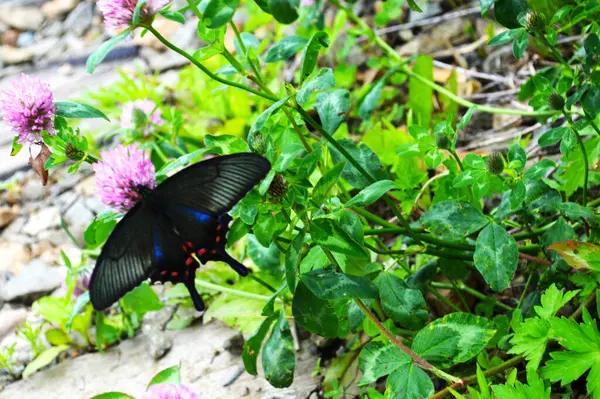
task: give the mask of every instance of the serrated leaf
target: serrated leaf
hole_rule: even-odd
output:
[[[290,386],[293,381],[295,365],[295,358],[294,347],[290,328],[286,316],[282,313],[272,331],[271,335],[263,347],[262,362],[265,378],[273,386],[277,388],[284,388]]]
[[[297,323],[305,329],[311,332],[327,338],[344,337],[349,333],[349,325],[347,317],[347,312],[346,301],[331,301],[323,300],[317,297],[300,281],[297,286],[292,305],[292,313]]]
[[[434,387],[433,383],[427,374],[411,362],[401,367],[390,375],[385,383],[390,392],[390,397],[396,399],[418,399],[427,398],[433,395],[434,391]]]
[[[356,144],[350,139],[342,139],[337,142],[367,171],[370,176],[376,180],[385,180],[389,177],[378,156],[367,146],[364,143]],[[368,179],[348,161],[341,153],[336,150],[333,146],[329,145],[328,147],[331,153],[332,158],[335,163],[346,162],[345,166],[342,173],[343,178],[354,187],[362,189],[373,182]]]
[[[450,327],[441,326],[434,328],[423,328],[415,337],[412,344],[411,349],[428,361],[436,365],[447,365],[452,363],[452,358],[458,354],[459,350],[458,346],[459,338],[454,329]]]
[[[334,220],[326,218],[318,218],[313,220],[310,226],[310,231],[313,241],[317,244],[332,251],[364,259],[368,258],[368,254],[362,246],[357,242]]]
[[[331,266],[326,268],[316,269],[302,275],[301,276],[302,281],[311,292],[316,296],[322,299],[329,300],[363,298],[376,298],[378,294],[378,289],[373,283],[364,277],[337,272],[335,267]]]
[[[403,326],[414,329],[418,329],[422,327],[427,320],[428,314],[426,307],[426,303],[420,290],[410,288],[403,280],[388,272],[380,274],[376,280],[376,283],[379,288],[382,307],[387,314],[396,322]]]
[[[565,293],[557,288],[554,282],[544,293],[541,297],[541,306],[534,306],[535,311],[539,317],[545,320],[549,320],[552,317],[565,305],[579,293],[579,290],[569,291]]]
[[[541,147],[545,147],[553,145],[560,141],[565,135],[569,131],[569,127],[557,127],[547,131],[539,137],[538,143]]]
[[[381,377],[385,376],[406,365],[411,363],[411,358],[396,346],[392,344],[374,341],[366,345],[361,351],[359,359],[359,367],[363,375],[358,385],[362,385],[369,384],[376,381]]]
[[[600,271],[600,245],[588,242],[584,242],[573,240],[568,240],[566,241],[558,242],[551,245],[547,250],[557,252],[568,265],[574,268],[585,268]]]
[[[499,224],[493,222],[486,227],[479,235],[476,242],[476,248],[473,258],[476,267],[493,290],[498,292],[503,290],[509,286],[515,273],[518,263],[518,248],[514,238]]]
[[[448,238],[461,239],[476,232],[486,226],[489,222],[487,218],[474,206],[467,202],[451,200],[436,203],[430,207],[421,218],[420,221],[424,228],[437,235],[444,238]]]

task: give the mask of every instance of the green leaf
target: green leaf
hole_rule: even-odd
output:
[[[60,345],[47,349],[39,355],[30,363],[26,366],[22,374],[22,378],[26,379],[34,373],[44,367],[48,365],[52,362],[57,358],[59,354],[68,349],[69,349],[69,345]]]
[[[518,264],[518,247],[513,237],[507,233],[504,227],[494,222],[486,227],[479,235],[476,242],[476,249],[473,258],[476,267],[493,290],[498,292],[503,290],[510,285]]]
[[[321,205],[330,191],[337,183],[346,163],[340,162],[335,165],[324,174],[317,183],[314,188],[312,194],[312,199],[316,204]]]
[[[303,83],[301,88],[298,92],[296,96],[296,100],[298,104],[303,105],[307,102],[313,93],[335,87],[336,82],[334,74],[332,68],[323,68],[318,71],[317,75],[308,80]]]
[[[600,112],[600,88],[592,86],[586,92],[583,96],[581,102],[583,108],[586,113],[589,114],[592,119],[596,119],[596,117]]]
[[[206,5],[202,19],[203,22],[207,27],[212,29],[219,28],[227,24],[231,19],[239,4],[240,0],[209,0],[208,4]]]
[[[363,375],[358,385],[364,385],[372,383],[376,381],[380,378],[391,373],[400,368],[411,363],[412,359],[395,345],[378,341],[372,341],[365,346],[362,350],[358,361],[360,369]]]
[[[416,60],[413,69],[414,74],[422,77],[419,79],[413,76],[409,77],[409,101],[411,109],[415,112],[416,120],[420,126],[427,128],[430,127],[433,110],[433,89],[428,85],[424,83],[421,79],[425,79],[429,81],[433,81],[433,59],[425,55],[419,55]]]
[[[427,210],[420,219],[422,226],[434,234],[443,238],[448,238],[461,239],[476,232],[486,226],[489,222],[482,212],[468,202],[449,200],[436,203]]]
[[[362,190],[355,196],[344,205],[345,207],[358,206],[364,206],[369,205],[376,201],[380,198],[387,192],[395,187],[395,183],[390,180],[382,180],[368,186]]]
[[[258,116],[251,128],[249,134],[251,134],[257,131],[262,131],[268,119],[276,112],[286,103],[289,98],[289,96],[280,100],[273,104],[266,110]]]
[[[45,296],[34,302],[32,306],[32,310],[42,316],[46,321],[63,326],[69,319],[72,307],[72,305],[70,301],[64,298],[60,297]]]
[[[330,134],[334,134],[345,119],[350,107],[350,94],[348,90],[344,89],[336,89],[338,90],[322,92],[317,95],[315,106],[321,121],[323,128]]]
[[[313,220],[310,226],[310,231],[313,241],[317,244],[332,251],[364,259],[368,259],[368,254],[362,246],[357,242],[334,220],[326,218],[318,218]]]
[[[161,310],[164,306],[157,294],[154,291],[148,283],[144,283],[127,293],[122,299],[121,303],[129,312],[133,312],[137,314],[140,320],[146,312]]]
[[[524,384],[519,381],[515,381],[514,386],[508,383],[503,385],[493,385],[491,388],[498,399],[550,399],[551,395],[551,386],[546,388],[543,380],[538,375],[534,370],[527,370],[527,380],[528,384]]]
[[[467,111],[461,119],[457,127],[457,131],[463,130],[467,126],[471,119],[473,114],[477,109],[477,105],[472,105]]]
[[[185,24],[185,19],[184,15],[179,12],[170,10],[162,10],[158,12],[160,13],[159,14],[165,18],[178,23],[181,24]]]
[[[286,279],[290,292],[293,294],[295,290],[297,282],[298,268],[300,260],[301,262],[300,253],[304,243],[305,235],[304,229],[296,235],[289,246],[288,253],[285,258],[285,263]]]
[[[378,156],[367,146],[364,143],[356,144],[350,139],[342,139],[337,142],[376,180],[385,180],[389,177],[382,164]],[[355,188],[361,189],[372,183],[348,161],[341,153],[336,150],[333,146],[329,145],[328,147],[331,153],[331,157],[335,163],[343,162],[347,162],[342,173],[342,177]]]
[[[489,46],[495,46],[505,44],[513,40],[521,30],[522,29],[511,29],[500,33],[500,34],[493,37],[488,43]]]
[[[512,29],[521,28],[518,19],[519,15],[529,9],[529,4],[528,6],[527,0],[496,0],[494,8],[496,18],[498,22],[507,28]]]
[[[142,8],[147,2],[147,0],[138,0],[135,7],[132,19],[132,25],[136,25],[139,24],[139,21]]]
[[[575,239],[575,231],[571,226],[564,218],[560,217],[542,236],[541,242],[544,248],[547,248],[551,245],[558,242]],[[560,255],[555,252],[549,252],[548,256],[552,261],[556,261],[560,259]]]
[[[457,354],[444,361],[439,362],[441,367],[445,368],[458,363],[463,363],[475,357],[480,351],[484,349],[495,333],[492,322],[482,317],[477,316],[465,313],[452,313],[437,319],[418,332],[414,339],[414,342],[422,342],[418,344],[427,347],[425,343],[435,340],[430,334],[438,334],[440,339],[444,338],[446,347],[453,341],[449,340],[447,329],[453,329],[454,335],[459,338],[456,345]],[[439,353],[444,353],[440,349]],[[439,348],[443,349],[443,345]]]
[[[236,136],[228,134],[222,134],[218,135],[206,134],[204,137],[204,142],[207,148],[219,148],[222,154],[230,154],[248,151],[248,146],[246,142],[240,138]]]
[[[264,61],[268,63],[287,60],[292,57],[295,53],[304,47],[309,41],[305,38],[300,36],[294,35],[283,37],[278,43],[277,43],[270,48],[266,54]]]
[[[254,263],[256,265],[263,271],[271,273],[278,273],[281,265],[281,253],[277,246],[272,241],[268,247],[264,247],[252,233],[247,236],[248,254]]]
[[[481,9],[481,13],[482,17],[485,17],[493,5],[494,4],[494,0],[480,0]]]
[[[516,59],[520,59],[525,51],[528,45],[528,33],[525,29],[521,29],[515,38],[513,45],[513,53]]]
[[[358,111],[359,116],[364,120],[367,120],[375,109],[380,99],[382,91],[385,85],[385,79],[380,79],[372,86],[360,104]]]
[[[449,327],[440,326],[436,328],[425,328],[418,333],[413,342],[412,346],[412,350],[431,363],[438,365],[442,364],[446,365],[452,363],[452,358],[458,354],[459,350],[458,346],[459,338],[456,334],[455,330]]]
[[[537,370],[545,351],[548,339],[550,324],[545,320],[537,318],[527,318],[524,322],[518,323],[514,323],[515,317],[520,318],[520,310],[514,310],[512,328],[516,332],[510,342],[513,346],[507,353],[523,355],[528,362],[527,367],[529,369]]]
[[[108,392],[98,395],[94,396],[89,399],[135,399],[135,398],[124,393],[118,392]]]
[[[290,24],[295,21],[299,17],[297,9],[299,4],[298,0],[268,0],[268,7],[270,12],[274,17],[277,21],[283,24]]]
[[[264,346],[262,356],[262,364],[264,371],[265,377],[271,385],[277,388],[284,388],[290,386],[293,381],[295,365],[295,356],[293,342],[290,328],[286,316],[282,313],[269,338]]]
[[[311,74],[317,65],[318,55],[321,48],[325,48],[329,47],[329,39],[328,34],[322,31],[318,31],[311,37],[306,46],[302,57],[300,71],[301,76],[300,77],[301,81],[303,80]],[[285,0],[279,0],[282,1],[287,1]]]
[[[534,164],[525,172],[524,177],[531,180],[538,180],[544,176],[548,171],[557,165],[550,159],[545,158]]]
[[[181,384],[180,367],[179,365],[176,365],[161,371],[152,378],[146,389],[153,385],[158,384],[172,384],[177,385]]]
[[[307,286],[314,295],[322,299],[333,300],[339,299],[368,298],[376,298],[378,294],[378,289],[373,283],[364,277],[337,272],[334,266],[320,269],[315,269],[305,274],[301,275],[302,282]]]
[[[600,245],[594,243],[577,241],[575,240],[568,240],[566,241],[558,242],[551,245],[547,250],[557,252],[568,265],[577,269],[582,268],[600,271]]]
[[[433,395],[434,391],[434,387],[433,383],[426,373],[412,363],[409,363],[390,374],[386,382],[386,386],[390,392],[390,397],[396,399],[418,399],[427,398]]]
[[[256,238],[261,245],[268,248],[271,244],[275,233],[276,223],[277,223],[275,217],[271,212],[268,212],[263,214],[259,214],[256,223],[253,228],[253,231]]]
[[[15,136],[13,139],[10,155],[12,156],[16,156],[19,153],[23,146],[23,144],[21,144],[17,143],[17,140],[19,140],[19,136]]]
[[[426,310],[426,303],[420,290],[409,288],[405,282],[391,273],[386,272],[380,274],[376,280],[376,283],[379,288],[382,306],[385,312],[396,322],[405,327],[416,329],[422,328],[428,317],[428,313]]]
[[[563,294],[563,290],[558,290],[554,282],[544,293],[541,297],[541,306],[534,306],[535,311],[538,316],[544,320],[548,320],[557,314],[559,310],[578,294],[580,290],[569,291]]]
[[[109,121],[109,118],[101,111],[90,105],[74,102],[55,102],[54,104],[57,108],[56,115],[58,115],[67,118],[101,118]]]
[[[347,317],[347,312],[346,301],[331,301],[323,300],[317,297],[300,281],[297,286],[292,305],[292,312],[295,319],[298,324],[305,329],[311,332],[322,336],[326,338],[345,337],[349,331],[349,325]]]
[[[560,141],[565,135],[569,131],[568,127],[562,126],[564,127],[559,127],[551,129],[547,131],[539,138],[538,143],[541,147],[545,147],[553,145]]]
[[[131,26],[124,31],[105,42],[93,53],[88,57],[86,64],[86,68],[89,74],[93,73],[98,65],[103,61],[106,56],[112,49],[116,45],[127,38],[131,33],[133,29]]]
[[[266,13],[271,14],[271,12],[269,8],[268,1],[266,0],[254,0],[254,1],[259,7],[263,11]]]
[[[264,319],[258,328],[246,341],[243,346],[242,357],[246,371],[250,374],[256,376],[257,374],[257,359],[263,342],[272,324],[279,316],[279,311],[275,311],[271,316]]]
[[[583,220],[591,225],[596,227],[600,226],[600,218],[594,213],[593,209],[579,205],[579,204],[571,202],[567,202],[560,204],[560,212],[567,218],[573,221],[579,221]]]
[[[510,193],[509,198],[511,209],[514,210],[518,208],[522,204],[526,197],[526,186],[522,180],[518,180],[513,187]]]
[[[70,337],[62,330],[58,328],[54,328],[46,331],[45,335],[46,339],[51,345],[56,346],[65,345],[70,343],[71,341]]]

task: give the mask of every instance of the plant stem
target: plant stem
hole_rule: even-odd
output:
[[[582,205],[586,207],[587,201],[587,194],[589,171],[589,163],[587,153],[582,139],[578,131],[573,128],[573,121],[570,115],[563,109],[563,113],[568,121],[570,127],[576,135],[577,141],[580,147],[584,161],[584,183],[582,197]]]
[[[269,290],[274,293],[277,292],[277,289],[276,289],[268,283],[255,275],[254,273],[251,273],[247,276],[252,279],[261,285]]]
[[[457,312],[462,312],[462,309],[461,309],[447,298],[437,291],[434,287],[429,284],[429,289],[432,294],[441,301],[453,310]]]
[[[353,23],[361,28],[364,34],[370,38],[372,42],[378,46],[388,57],[396,63],[404,62],[402,57],[388,44],[380,37],[376,33],[366,22],[354,14],[349,8],[345,7],[337,0],[329,0],[330,3],[340,10],[344,12]],[[402,65],[399,70],[408,75],[420,81],[458,104],[468,108],[476,105],[476,104],[469,101],[458,96],[449,90],[415,73],[408,67],[408,66]],[[528,111],[516,109],[501,108],[488,106],[477,105],[479,111],[495,114],[530,116],[549,116],[554,115],[557,111]]]
[[[513,311],[513,308],[503,303],[498,301],[492,297],[486,295],[474,289],[469,287],[459,280],[454,287],[452,284],[441,283],[433,281],[430,283],[432,287],[446,289],[454,289],[456,288],[484,301],[492,303],[496,306],[505,310],[509,311]]]
[[[557,52],[556,47],[551,45],[548,41],[544,34],[542,32],[538,32],[533,36],[537,37],[552,54],[563,66],[569,70],[571,70],[571,67],[558,51]]]
[[[256,95],[274,102],[279,100],[276,96],[256,90],[248,86],[232,81],[223,78],[217,75],[212,72],[188,53],[171,43],[165,38],[155,29],[149,25],[143,27],[151,32],[156,38],[168,48],[179,54],[185,58],[207,75],[212,79],[217,81],[223,84],[241,89]]]
[[[225,287],[202,280],[196,278],[195,282],[196,286],[199,286],[208,289],[220,292],[227,293],[232,295],[249,299],[267,301],[271,298],[264,295],[256,294]]]
[[[453,148],[452,150],[448,150],[453,157],[457,163],[461,171],[464,171],[464,168],[462,163],[455,150]]]

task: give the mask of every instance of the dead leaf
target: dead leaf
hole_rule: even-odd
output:
[[[31,155],[29,159],[29,163],[38,176],[42,179],[42,184],[45,186],[48,180],[48,171],[43,167],[52,154],[49,148],[42,142],[41,146],[41,150],[34,160],[34,158]]]

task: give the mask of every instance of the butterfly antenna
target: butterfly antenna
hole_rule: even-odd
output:
[[[189,281],[186,281],[185,284],[189,292],[193,302],[195,309],[200,312],[204,311],[206,307],[197,290],[193,281],[193,280]]]

